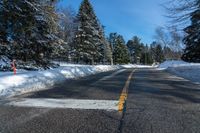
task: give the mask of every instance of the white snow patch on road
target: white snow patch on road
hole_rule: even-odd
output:
[[[151,65],[139,65],[133,64],[130,64],[126,65],[120,65],[124,68],[155,68],[155,66]]]
[[[97,110],[118,110],[118,105],[119,101],[115,100],[90,100],[72,99],[50,99],[38,98],[34,99],[28,98],[24,98],[26,99],[20,99],[6,104],[10,106],[27,107],[45,108],[61,108],[76,109],[80,109]]]
[[[200,63],[188,63],[180,60],[180,61],[173,60],[171,61],[166,61],[161,64],[160,65],[158,69],[159,70],[166,70],[171,73],[184,78],[189,80],[195,83],[200,84]]]

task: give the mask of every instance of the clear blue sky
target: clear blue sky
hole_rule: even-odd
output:
[[[146,43],[150,43],[154,40],[153,35],[154,37],[155,28],[158,26],[164,26],[166,21],[167,21],[165,17],[164,16],[165,12],[164,9],[159,5],[162,4],[163,0],[90,0],[97,16],[100,20],[103,25],[107,27],[105,28],[107,36],[110,32],[116,32],[124,36],[124,37],[126,41],[130,39],[135,35],[139,36],[142,40],[142,42]],[[64,7],[70,6],[76,10],[76,12],[78,11],[80,4],[82,0],[61,0],[60,5]]]

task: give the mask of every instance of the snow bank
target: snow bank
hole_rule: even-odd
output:
[[[193,82],[200,84],[200,63],[189,63],[182,61],[176,61],[172,60],[174,61],[165,61],[164,63],[160,64],[159,68],[158,69],[162,70],[166,70],[171,73],[184,78],[192,81]]]
[[[185,62],[180,60],[169,60],[171,61],[166,61],[160,64],[159,67],[159,68],[164,69],[166,69],[170,67],[176,67],[189,65],[190,63]]]
[[[124,68],[154,68],[156,66],[144,65],[139,65],[133,64],[130,64],[126,65],[120,65]]]
[[[64,62],[60,63],[56,62],[60,65],[60,67],[53,69],[49,70],[33,71],[17,70],[17,75],[13,75],[13,72],[0,72],[0,98],[7,97],[24,93],[29,92],[47,89],[51,87],[57,83],[61,83],[67,79],[71,79],[78,78],[98,73],[103,72],[105,72],[115,70],[122,68],[149,68],[153,66],[131,65],[133,64],[125,65],[113,65],[115,66],[107,65],[97,65],[93,66],[89,65],[77,65],[65,63]]]
[[[128,68],[126,69],[131,68],[152,68],[157,66],[149,65],[142,65],[132,64],[128,64],[126,65],[118,65],[118,67],[121,66],[119,67]],[[81,65],[77,65],[79,64],[74,65],[76,64],[71,64],[64,62],[58,62],[54,61],[51,63],[59,64],[61,66],[83,66]],[[100,67],[105,65],[99,65],[96,67]]]
[[[35,91],[45,89],[50,87],[57,83],[60,83],[67,79],[70,79],[82,77],[98,73],[103,72],[114,70],[121,68],[120,66],[96,65],[98,66],[77,65],[71,65],[73,64],[66,66],[62,66],[58,68],[50,70],[42,71],[30,71],[17,73],[17,75],[13,75],[12,73],[5,72],[7,73],[1,73],[0,71],[0,97],[7,97],[23,93]]]

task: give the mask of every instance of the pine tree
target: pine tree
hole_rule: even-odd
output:
[[[100,60],[99,61],[104,63],[104,64],[106,63],[113,64],[112,53],[112,51],[109,43],[105,36],[104,30],[104,26],[103,25],[100,29],[100,33],[99,31],[100,37],[100,42],[101,42],[99,46],[99,50],[98,50],[100,53],[100,57],[99,55]]]
[[[154,41],[151,45],[151,49],[150,47],[152,57],[154,61],[155,62],[159,62],[160,63],[164,61],[165,60],[164,55],[164,53],[162,47],[159,43],[155,42]]]
[[[151,55],[151,52],[148,45],[146,45],[143,50],[141,55],[140,62],[140,63],[145,64],[153,64],[153,59]]]
[[[186,31],[187,35],[184,39],[184,43],[186,44],[186,49],[185,47],[184,53],[182,57],[183,60],[190,62],[200,62],[200,0],[195,1],[198,3],[196,3],[197,7],[197,10],[192,13],[191,16],[191,26],[190,26],[186,28],[185,29],[185,33]]]
[[[156,59],[155,57],[156,62],[159,62],[160,63],[164,61],[164,55],[163,50],[161,45],[160,44],[156,46]]]
[[[0,23],[5,27],[4,31],[5,33],[1,40],[6,38],[7,43],[11,48],[10,53],[10,57],[16,59],[21,60],[26,62],[29,61],[34,61],[38,65],[42,65],[46,66],[48,62],[47,60],[52,52],[53,47],[55,43],[58,39],[55,35],[57,24],[57,15],[55,12],[55,6],[52,2],[52,0],[39,1],[37,0],[24,0],[16,1],[8,0],[4,0],[2,4],[4,8],[0,10],[0,14],[1,18],[4,18],[2,23],[0,19]],[[2,28],[0,31],[2,34]]]
[[[5,42],[6,42],[7,38],[6,40],[6,24],[5,20],[6,20],[4,15],[6,12],[5,13],[4,1],[0,1],[0,44],[1,44]]]
[[[100,57],[101,59],[103,55],[101,54],[102,46],[102,36],[100,32],[101,31],[101,27],[100,23],[95,14],[92,6],[89,1],[90,0],[83,0],[80,7],[79,12],[77,16],[78,26],[78,30],[75,37],[74,42],[74,57],[78,64],[81,61],[87,63],[94,64],[94,62],[99,60]]]
[[[112,52],[113,52],[116,45],[116,42],[118,35],[117,33],[110,33],[108,38],[108,42],[109,41]]]
[[[128,41],[127,46],[129,50],[131,57],[131,62],[134,63],[138,63],[141,57],[142,49],[142,45],[140,41],[142,41],[136,36],[134,36],[133,39]]]
[[[106,42],[104,30],[104,26],[99,26],[101,25],[99,21],[98,24],[99,25],[96,25],[98,33],[99,34],[94,37],[94,41],[96,42],[95,46],[96,45],[97,52],[96,50],[97,53],[95,57],[96,57],[95,60],[96,62],[103,63],[105,62],[105,52]]]
[[[105,63],[106,62],[110,64],[113,65],[113,54],[109,43],[106,39],[104,47]]]
[[[10,51],[10,45],[8,43],[8,36],[9,38],[7,31],[8,33],[8,5],[9,1],[1,0],[0,3],[0,55],[3,55],[8,57],[10,54],[9,49]]]
[[[117,38],[116,43],[116,45],[114,49],[113,55],[114,63],[117,64],[126,64],[130,62],[130,60],[127,45],[126,47],[125,42],[122,36],[120,34]]]

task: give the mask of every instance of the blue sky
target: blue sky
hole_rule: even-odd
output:
[[[140,37],[144,43],[150,43],[154,40],[153,35],[154,37],[155,28],[159,26],[164,26],[166,21],[167,21],[165,17],[164,16],[165,12],[164,9],[159,5],[162,4],[163,0],[90,0],[94,8],[95,12],[97,16],[105,27],[106,32],[107,36],[110,32],[116,32],[124,36],[124,37],[126,41],[130,39],[134,36],[136,35]],[[70,6],[76,10],[77,13],[79,7],[82,0],[61,0],[60,5],[64,7]]]

